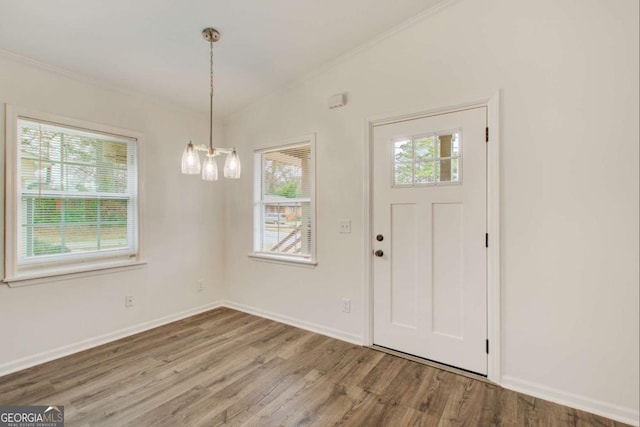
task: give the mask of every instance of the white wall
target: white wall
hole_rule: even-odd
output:
[[[367,327],[363,313],[365,280],[364,221],[364,124],[367,117],[428,107],[440,107],[490,97],[497,89],[503,89],[502,122],[502,370],[504,385],[638,424],[639,391],[638,196],[638,114],[638,1],[603,2],[598,0],[482,1],[462,0],[381,42],[267,97],[228,118],[225,128],[226,140],[240,147],[245,174],[241,181],[227,184],[226,225],[229,230],[226,255],[228,295],[233,303],[354,340],[362,339]],[[317,132],[318,266],[313,269],[255,261],[247,257],[252,245],[252,173],[250,169],[252,149],[311,132]],[[344,91],[348,93],[348,106],[335,110],[326,109],[327,96]],[[351,235],[337,234],[338,219],[352,219]],[[342,297],[352,298],[352,314],[341,313]]]
[[[367,327],[363,314],[365,281],[364,222],[364,125],[366,117],[482,99],[503,88],[502,207],[502,382],[507,386],[638,423],[639,380],[638,209],[638,90],[638,1],[603,2],[598,0],[482,1],[458,0],[446,9],[231,116],[226,125],[224,146],[239,146],[244,168],[243,179],[210,185],[179,174],[178,159],[186,138],[207,140],[207,118],[137,96],[103,88],[0,57],[0,102],[143,132],[145,136],[145,213],[148,265],[135,270],[17,288],[0,288],[0,373],[60,354],[57,350],[109,337],[224,300],[354,341],[361,341]],[[251,149],[312,132],[317,134],[318,267],[306,268],[256,261],[246,257],[252,246]],[[326,109],[327,96],[348,91],[348,106],[335,110]],[[352,235],[337,234],[339,219],[352,219]],[[0,119],[0,163],[4,163],[4,121]],[[352,298],[352,314],[341,313],[341,298]],[[136,307],[124,309],[124,295],[135,295]],[[206,291],[195,293],[195,281],[205,278]]]
[[[59,355],[64,351],[69,351],[135,330],[159,319],[167,320],[224,299],[222,241],[215,236],[222,236],[223,211],[219,202],[224,193],[220,185],[203,183],[198,177],[181,176],[179,166],[181,153],[188,139],[208,141],[208,116],[181,111],[143,97],[103,88],[11,60],[0,56],[0,100],[2,119],[0,123],[1,161],[5,153],[4,104],[18,105],[38,111],[130,129],[144,133],[144,212],[143,220],[146,226],[146,265],[134,270],[14,288],[0,287],[0,374]],[[135,307],[124,309],[124,295],[134,295]],[[196,292],[196,282],[201,278],[205,280],[205,291]],[[0,188],[4,189],[4,170],[0,179]]]

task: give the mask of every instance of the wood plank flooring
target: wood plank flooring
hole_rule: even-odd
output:
[[[425,365],[226,308],[220,308],[0,378],[0,405],[64,405],[66,426],[204,426],[219,425],[242,426],[524,426],[619,426],[623,424]]]

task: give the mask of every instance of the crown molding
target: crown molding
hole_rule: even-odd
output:
[[[0,59],[4,59],[8,61],[28,66],[43,71],[54,74],[85,84],[101,88],[101,89],[117,93],[172,110],[190,114],[204,115],[206,112],[188,108],[181,104],[172,102],[147,94],[133,90],[128,89],[109,83],[104,80],[93,78],[83,74],[74,72],[67,69],[50,64],[1,48],[0,49]]]

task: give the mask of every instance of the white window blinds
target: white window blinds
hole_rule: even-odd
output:
[[[29,119],[21,118],[17,121],[18,139],[18,155],[17,174],[18,196],[17,265],[68,260],[95,256],[135,254],[137,247],[137,174],[136,141],[125,137],[90,131]]]
[[[312,234],[313,214],[312,204],[313,193],[312,143],[298,145],[266,150],[256,153],[260,176],[260,190],[257,200],[256,224],[260,234],[254,239],[256,252],[311,259],[313,250]]]

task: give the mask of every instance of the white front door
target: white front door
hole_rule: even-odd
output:
[[[484,106],[460,111],[376,126],[373,132],[373,232],[374,344],[485,375],[487,371],[486,341],[487,337],[486,190],[486,150],[485,135],[487,111]]]

